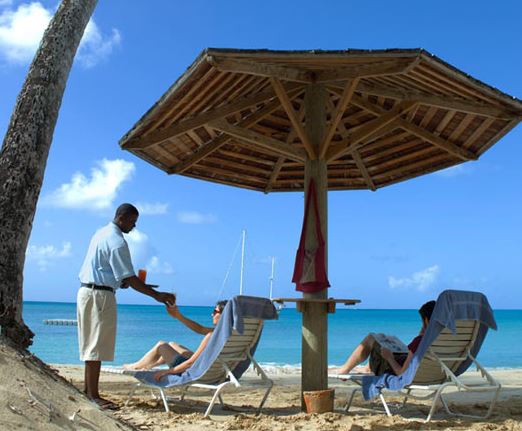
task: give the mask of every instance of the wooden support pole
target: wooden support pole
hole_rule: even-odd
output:
[[[327,378],[327,306],[323,303],[304,303],[302,318],[302,391],[326,390],[328,383]],[[327,91],[323,84],[311,84],[306,87],[304,100],[305,112],[306,132],[317,155],[326,132],[326,119]],[[313,160],[307,159],[305,163],[305,203],[307,197],[308,185],[313,178],[316,190],[319,214],[323,236],[327,245],[327,165],[324,159],[317,159]],[[317,240],[315,229],[315,216],[314,211],[309,211],[309,222],[307,228],[306,249],[316,248]],[[303,299],[324,299],[328,296],[325,288],[323,291],[315,293],[303,293]],[[325,265],[327,270],[327,252],[325,258]],[[302,398],[302,409],[306,409]]]

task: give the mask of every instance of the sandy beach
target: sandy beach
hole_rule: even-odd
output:
[[[150,390],[139,389],[131,402],[125,407],[128,394],[137,380],[125,375],[103,373],[100,381],[102,395],[116,403],[120,409],[113,411],[103,411],[83,395],[83,367],[75,365],[54,365],[49,368],[31,353],[15,350],[0,338],[0,421],[2,429],[41,430],[45,431],[64,430],[201,430],[205,429],[234,430],[297,430],[304,431],[320,429],[331,430],[414,430],[437,429],[466,430],[522,430],[522,369],[496,369],[491,372],[503,385],[499,402],[490,418],[483,420],[466,419],[451,417],[440,411],[429,425],[422,422],[428,411],[427,402],[412,401],[397,415],[389,417],[368,407],[380,408],[378,403],[366,403],[359,397],[355,400],[353,409],[348,413],[342,411],[349,388],[345,383],[330,383],[336,389],[335,412],[308,415],[300,411],[300,376],[296,368],[265,367],[275,384],[261,415],[256,415],[256,408],[261,398],[261,390],[255,389],[241,392],[229,390],[222,395],[226,406],[217,405],[208,419],[203,416],[210,399],[209,392],[190,391],[184,401],[170,401],[171,412],[166,413],[161,402],[151,397]],[[466,413],[485,414],[484,397],[459,393],[448,394],[449,405]],[[471,370],[463,378],[469,382],[477,377],[477,373]],[[243,377],[242,382],[255,378],[249,370]],[[170,390],[169,394],[175,397],[176,391]]]
[[[342,411],[349,388],[345,383],[330,383],[336,390],[335,411],[331,413],[307,415],[300,411],[300,377],[295,370],[273,369],[269,375],[276,383],[261,415],[256,415],[255,407],[261,398],[261,392],[255,389],[243,392],[229,391],[224,394],[225,409],[217,405],[209,418],[202,417],[210,397],[208,392],[194,392],[188,395],[184,401],[170,401],[171,412],[166,414],[160,401],[153,399],[149,390],[139,389],[131,403],[125,406],[127,395],[135,381],[132,377],[103,373],[101,379],[102,394],[117,403],[120,409],[112,414],[140,430],[197,430],[210,428],[228,430],[254,429],[259,430],[290,430],[341,429],[345,430],[414,429],[491,430],[522,430],[522,369],[493,370],[494,376],[500,380],[503,386],[500,400],[491,417],[486,420],[463,419],[448,416],[441,409],[429,425],[422,422],[428,411],[427,402],[414,401],[391,418],[367,407],[379,408],[379,403],[366,403],[360,397],[356,399],[353,410],[347,414]],[[453,393],[447,396],[451,406],[459,407],[463,412],[482,414],[486,411],[483,397],[460,393]],[[60,366],[55,367],[63,377],[79,387],[83,384],[82,368],[77,366]],[[465,379],[471,381],[477,377],[476,371],[466,373]],[[248,380],[254,378],[250,371],[243,377]],[[171,390],[170,395],[175,396],[177,391]]]

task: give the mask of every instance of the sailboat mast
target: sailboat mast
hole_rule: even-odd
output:
[[[270,286],[269,294],[269,298],[272,299],[273,295],[273,287],[274,273],[275,261],[275,257],[272,257],[271,260],[272,265],[271,266],[271,275],[269,281],[269,288]]]
[[[244,270],[244,260],[245,248],[246,230],[242,230],[242,249],[241,258],[240,279],[240,295],[243,295],[243,290]]]

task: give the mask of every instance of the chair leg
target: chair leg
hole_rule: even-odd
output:
[[[161,398],[163,402],[165,409],[166,412],[168,412],[170,411],[167,400],[165,393],[163,389],[164,388],[159,388]]]
[[[267,389],[264,395],[258,408],[258,413],[261,413],[261,410],[265,403],[270,393],[273,386],[272,382],[267,388]]]
[[[135,392],[140,385],[141,387],[141,383],[137,383],[131,390],[129,393],[127,401],[125,402],[125,406],[127,406],[131,400]]]
[[[349,410],[353,401],[354,397],[356,393],[357,392],[361,390],[360,388],[355,388],[357,389],[353,389],[348,400],[347,399],[347,403],[345,406],[343,410],[347,413]]]
[[[429,413],[426,419],[425,418],[425,423],[430,422],[434,413],[435,413],[437,407],[437,403],[440,397],[442,403],[449,414],[451,414],[445,401],[442,397],[442,393],[444,389],[449,385],[447,384],[443,384],[436,392]]]
[[[404,397],[401,408],[404,408],[406,404],[408,399],[411,392],[411,389],[407,389],[407,393],[404,396]]]
[[[220,393],[224,386],[225,386],[230,382],[226,382],[218,387],[215,392],[207,409],[204,415],[204,417],[207,417],[210,413],[217,399],[220,398]]]
[[[386,412],[387,416],[392,416],[392,415],[387,404],[385,399],[382,393],[379,393],[379,397],[384,408]]]
[[[471,415],[459,413],[451,410],[445,399],[443,397],[441,392],[440,398],[444,406],[447,413],[454,416],[466,417],[470,418],[479,419],[484,419],[488,418],[491,414],[494,407],[498,399],[500,394],[501,386],[499,386],[495,391],[495,393],[489,405],[488,410],[485,415]],[[474,391],[469,391],[472,392]]]

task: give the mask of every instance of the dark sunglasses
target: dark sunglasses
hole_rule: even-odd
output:
[[[217,314],[220,314],[221,312],[221,310],[215,309],[214,309],[212,313],[213,316]]]

